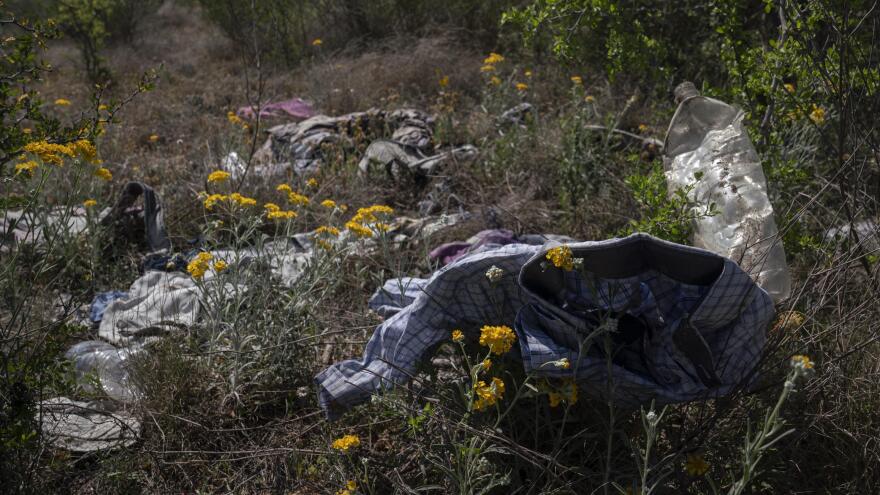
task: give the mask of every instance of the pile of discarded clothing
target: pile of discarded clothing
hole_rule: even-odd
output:
[[[361,359],[338,362],[316,376],[320,405],[332,419],[377,393],[408,382],[423,359],[456,329],[476,342],[482,326],[507,325],[515,330],[518,353],[511,352],[527,373],[537,377],[573,379],[588,395],[626,407],[699,400],[726,395],[753,382],[776,301],[788,297],[791,283],[757,155],[741,123],[742,112],[719,101],[701,96],[688,82],[675,91],[680,105],[667,134],[665,150],[670,194],[697,181],[689,190],[697,211],[716,205],[721,213],[695,222],[697,247],[674,244],[642,234],[596,242],[566,242],[564,251],[557,239],[538,246],[507,231],[485,231],[464,242],[442,245],[430,253],[443,267],[427,279],[403,278],[390,280],[371,297],[370,306],[386,319],[374,331]],[[565,252],[565,263],[551,262]]]
[[[337,144],[348,150],[355,149],[355,136],[386,135],[391,132],[390,138],[374,140],[367,148],[359,164],[360,173],[369,174],[377,170],[397,178],[407,171],[420,176],[433,173],[446,164],[474,159],[477,149],[470,145],[439,151],[435,150],[433,137],[434,117],[413,108],[390,111],[371,109],[338,116],[315,115],[301,122],[288,123],[269,128],[267,140],[254,156],[255,165],[254,172],[259,175],[275,175],[289,169],[299,175],[307,175],[317,172],[325,160],[325,145]],[[244,172],[245,165],[241,159],[229,156],[224,161],[224,167],[236,177]]]

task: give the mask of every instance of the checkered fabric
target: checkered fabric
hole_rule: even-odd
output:
[[[680,402],[725,395],[749,378],[762,353],[767,325],[775,314],[772,301],[735,262],[701,249],[670,243],[641,233],[620,239],[568,244],[576,259],[584,260],[580,268],[567,272],[553,266],[546,258],[547,251],[559,244],[551,241],[543,246],[515,244],[467,256],[437,271],[430,279],[405,278],[389,280],[372,298],[369,305],[385,318],[368,343],[362,360],[345,360],[326,369],[316,377],[320,404],[331,419],[377,392],[408,381],[420,360],[436,345],[450,338],[452,329],[461,329],[468,339],[477,339],[482,325],[508,325],[515,329],[524,371],[538,377],[575,378],[584,391],[593,396],[609,398],[622,405]],[[485,274],[493,265],[504,272],[500,280],[492,283]],[[565,357],[571,366],[564,369],[553,364]]]

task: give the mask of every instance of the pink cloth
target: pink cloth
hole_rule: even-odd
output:
[[[303,120],[311,117],[315,115],[315,111],[311,104],[300,98],[294,98],[288,100],[265,104],[260,109],[260,117],[292,117],[296,119]],[[255,119],[256,115],[255,107],[250,106],[238,108],[237,113],[239,117],[250,120]]]

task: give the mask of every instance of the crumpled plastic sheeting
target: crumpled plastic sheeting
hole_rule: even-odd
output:
[[[776,302],[788,298],[791,288],[791,282],[781,238],[778,234],[773,208],[768,199],[766,181],[758,155],[743,125],[744,112],[719,101],[701,96],[688,82],[678,87],[677,92],[687,92],[670,124],[666,139],[666,176],[670,193],[694,185],[689,197],[699,205],[693,209],[700,213],[708,204],[714,204],[720,213],[696,220],[693,245],[737,261]]]
[[[83,453],[127,447],[135,443],[140,435],[141,427],[140,421],[124,411],[108,412],[106,405],[95,402],[76,401],[65,397],[58,397],[42,401],[40,405],[41,427],[43,435],[53,446],[75,452]]]
[[[260,109],[260,118],[275,117],[288,117],[301,120],[310,118],[315,115],[315,111],[312,105],[308,102],[300,98],[293,98],[287,100],[264,104]],[[252,106],[240,107],[237,111],[237,116],[253,121],[256,117],[256,109]]]

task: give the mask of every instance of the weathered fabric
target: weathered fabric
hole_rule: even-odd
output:
[[[291,99],[263,104],[260,108],[260,118],[279,117],[284,117],[302,120],[309,118],[315,115],[315,111],[312,105],[308,102],[300,98],[293,98]],[[253,121],[256,117],[256,109],[252,106],[240,107],[237,111],[237,116]]]
[[[443,244],[433,249],[429,254],[429,258],[440,262],[440,266],[444,266],[470,254],[497,248],[505,245],[517,243],[536,245],[541,245],[551,239],[563,243],[576,242],[571,237],[548,234],[544,235],[538,234],[516,235],[511,231],[504,229],[490,229],[481,231],[465,241],[458,241]]]
[[[105,404],[72,400],[64,396],[45,400],[40,403],[40,411],[41,429],[45,439],[55,447],[77,452],[87,452],[126,447],[136,443],[141,430],[141,422],[124,411],[108,412]]]
[[[514,244],[462,258],[436,272],[430,279],[402,279],[387,282],[370,303],[373,308],[388,317],[377,329],[367,345],[362,360],[348,360],[329,367],[316,377],[320,404],[330,418],[368,399],[371,394],[406,382],[431,348],[448,339],[452,329],[460,328],[469,339],[476,339],[482,325],[506,325],[514,327],[525,372],[547,377],[573,377],[593,396],[602,396],[609,379],[603,340],[594,341],[587,337],[601,325],[615,326],[611,376],[616,404],[636,405],[654,400],[662,404],[725,395],[749,377],[763,350],[766,327],[775,312],[770,298],[732,261],[704,250],[662,241],[642,233],[624,239],[569,244],[576,258],[583,258],[583,269],[565,272],[549,264],[545,253],[558,243],[537,246]],[[494,285],[484,274],[493,265],[503,270],[504,276]],[[570,359],[571,367],[565,370],[548,364],[563,358]]]
[[[405,171],[417,176],[424,176],[435,173],[448,164],[462,162],[469,162],[476,158],[477,150],[474,146],[466,145],[431,155],[427,155],[415,147],[392,140],[377,140],[372,142],[366,150],[358,166],[360,175],[368,175],[376,171],[381,171],[396,179],[400,179]]]

